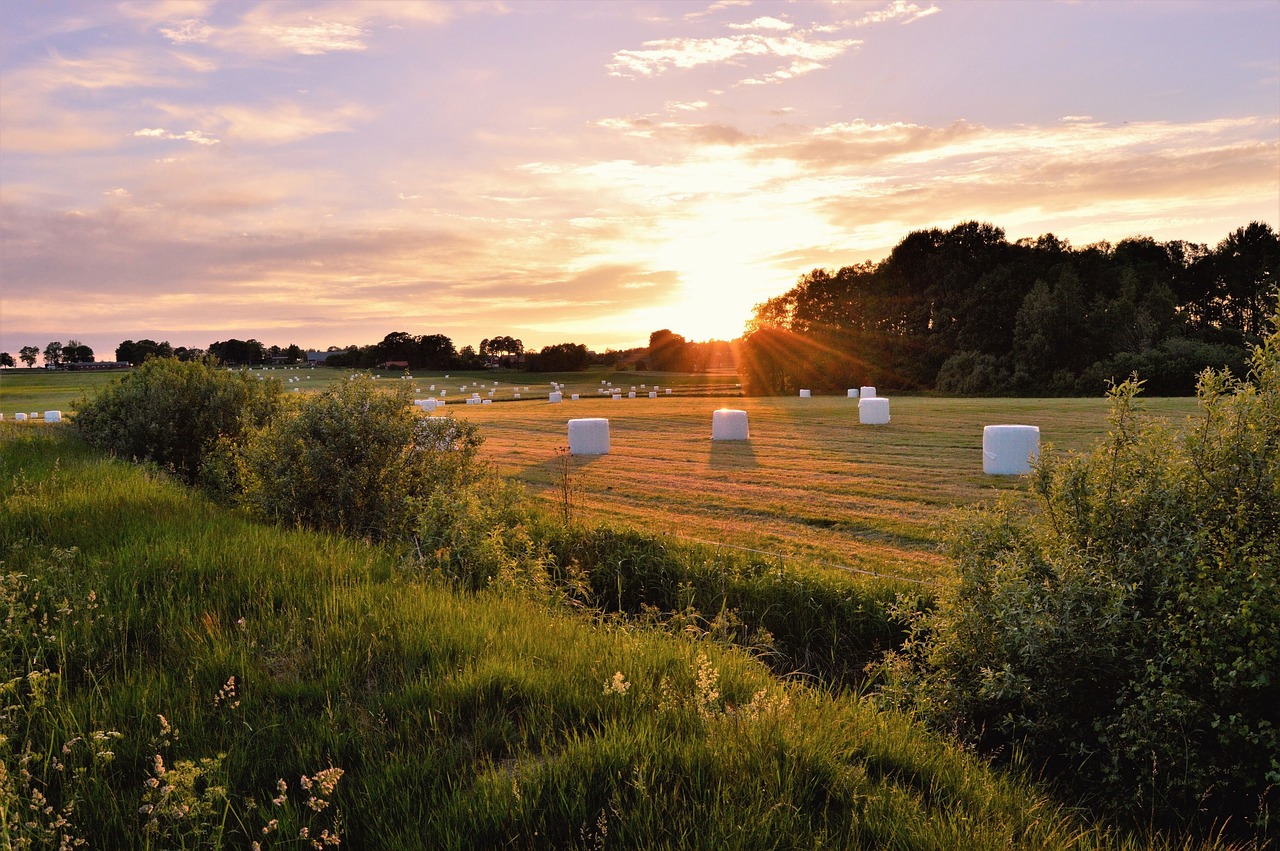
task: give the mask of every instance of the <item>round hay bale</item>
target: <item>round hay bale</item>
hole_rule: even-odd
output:
[[[983,472],[988,475],[1022,475],[1030,472],[1033,459],[1039,459],[1039,430],[1038,426],[1001,424],[985,426],[983,432]]]
[[[550,403],[562,403],[562,393],[558,391],[549,393],[548,399]]]
[[[800,389],[799,392],[799,398],[811,398],[811,391],[808,389]]]
[[[582,418],[568,420],[568,436],[570,455],[597,455],[608,454],[610,449],[609,430],[609,421],[605,418]]]
[[[860,386],[859,396],[861,399],[874,398],[876,397],[876,388],[873,386]]]
[[[57,423],[62,421],[62,415],[60,410],[50,410],[44,412],[44,421],[47,423]]]
[[[749,440],[749,432],[747,412],[741,410],[721,409],[713,412],[712,427],[712,440]]]
[[[859,421],[862,424],[881,425],[890,423],[890,406],[888,398],[878,397],[869,397],[859,399]]]

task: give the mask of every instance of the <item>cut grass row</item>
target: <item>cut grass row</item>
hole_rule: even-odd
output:
[[[1029,785],[985,767],[966,753],[856,699],[779,683],[746,655],[702,641],[641,631],[505,594],[456,594],[403,567],[383,551],[341,539],[253,524],[144,469],[93,456],[62,427],[24,429],[0,426],[0,539],[11,618],[0,635],[7,699],[0,840],[16,848],[47,820],[29,808],[39,791],[55,814],[74,800],[61,833],[89,838],[95,847],[243,847],[256,838],[271,847],[337,827],[353,848],[792,848],[1093,848],[1138,845],[1080,822]],[[333,767],[346,771],[326,807],[310,808],[296,778]],[[84,748],[107,740],[112,758]],[[163,733],[161,715],[180,735]]]

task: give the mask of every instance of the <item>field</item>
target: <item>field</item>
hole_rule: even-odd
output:
[[[992,498],[998,491],[1023,488],[1023,479],[982,474],[982,425],[1008,422],[1039,425],[1043,441],[1067,450],[1085,448],[1107,430],[1104,399],[949,399],[909,397],[891,399],[892,422],[886,426],[859,426],[856,400],[841,398],[742,398],[727,400],[673,397],[549,403],[545,401],[450,407],[449,411],[482,424],[487,455],[501,471],[522,481],[549,500],[559,500],[562,468],[556,449],[567,445],[566,420],[575,417],[608,417],[612,450],[607,456],[573,456],[570,475],[583,511],[595,518],[629,522],[645,529],[918,580],[938,580],[943,569],[936,545],[938,524],[950,509]],[[751,440],[744,442],[710,441],[711,415],[720,406],[747,411]],[[1151,412],[1178,418],[1195,410],[1193,399],[1149,400]]]
[[[1015,773],[998,772],[963,748],[927,733],[906,716],[880,710],[870,701],[775,679],[748,655],[677,629],[646,629],[498,588],[466,595],[403,565],[388,551],[343,538],[256,523],[144,468],[97,457],[64,426],[25,427],[0,423],[0,547],[7,570],[0,596],[11,615],[0,635],[0,680],[13,695],[0,721],[0,760],[10,781],[0,786],[0,847],[71,847],[76,839],[111,848],[317,847],[300,840],[340,833],[343,847],[379,849],[560,848],[800,848],[1069,849],[1197,847],[1154,837],[1150,843],[1088,822]]]
[[[3,679],[18,695],[0,738],[5,767],[19,782],[0,789],[0,845],[88,835],[105,847],[239,847],[277,830],[282,841],[336,828],[348,847],[524,847],[668,847],[1006,848],[1182,847],[1177,837],[1133,836],[1092,824],[1013,772],[1000,772],[850,689],[809,688],[821,663],[884,650],[882,639],[851,649],[827,638],[853,635],[882,611],[870,589],[892,592],[894,585],[812,571],[817,563],[929,583],[945,582],[948,570],[936,552],[937,526],[951,509],[1005,492],[1025,493],[1025,480],[981,474],[981,426],[997,422],[1033,422],[1060,448],[1082,449],[1107,430],[1104,400],[956,400],[895,396],[889,426],[858,426],[855,400],[711,398],[710,382],[692,382],[668,397],[548,403],[543,386],[487,405],[449,404],[448,413],[480,425],[487,460],[556,508],[568,483],[578,514],[623,526],[772,553],[798,569],[736,573],[698,547],[686,574],[670,558],[630,577],[644,553],[617,532],[546,524],[547,541],[620,543],[601,552],[618,573],[618,606],[634,586],[670,600],[635,621],[584,604],[553,586],[495,583],[468,594],[429,566],[362,542],[259,523],[147,469],[98,457],[64,425],[0,423],[0,553],[9,572],[0,593],[15,619],[2,633]],[[759,661],[714,639],[683,601],[704,587],[699,569],[733,599],[696,610],[740,615],[743,624],[783,618]],[[4,376],[2,403],[38,409],[66,406],[83,391],[83,376]],[[609,417],[613,453],[593,458],[566,456],[566,419]],[[710,413],[723,405],[749,412],[750,442],[711,443]],[[1156,413],[1180,418],[1195,406],[1188,400],[1150,400]],[[309,785],[325,776],[331,785],[319,807]],[[346,375],[325,372],[303,379],[318,388]],[[44,813],[21,823],[6,816],[19,811]]]
[[[999,422],[1039,425],[1043,442],[1063,450],[1082,450],[1107,431],[1105,399],[948,399],[932,397],[893,397],[888,426],[859,426],[856,400],[836,397],[794,398],[743,398],[732,375],[698,376],[597,370],[573,374],[463,373],[415,376],[411,384],[425,396],[447,389],[448,413],[480,423],[486,439],[483,453],[498,469],[553,503],[563,499],[568,418],[603,417],[610,419],[611,451],[607,456],[577,456],[567,460],[574,507],[583,517],[627,524],[642,529],[857,571],[935,583],[946,577],[937,542],[938,526],[951,509],[988,500],[1001,491],[1023,489],[1022,479],[982,474],[982,426]],[[0,411],[61,409],[117,375],[10,370],[0,373]],[[746,442],[710,441],[711,412],[723,406],[747,411],[752,439]],[[285,386],[314,392],[347,375],[344,370],[265,370],[266,375],[299,380]],[[1195,411],[1194,398],[1147,399],[1150,412],[1179,419]],[[638,398],[611,399],[597,391],[611,383],[627,391],[636,385]],[[552,380],[565,385],[565,402],[551,405],[546,397]],[[461,399],[475,391],[485,398],[494,389],[493,405],[464,405]],[[646,396],[654,384],[664,388],[656,400]],[[381,374],[389,385],[403,380],[392,374]]]

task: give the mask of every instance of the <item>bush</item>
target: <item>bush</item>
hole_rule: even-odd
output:
[[[267,421],[277,408],[282,394],[278,379],[259,380],[241,372],[230,372],[218,368],[215,360],[182,362],[174,358],[153,358],[91,398],[74,404],[74,423],[90,445],[125,459],[150,460],[180,476],[186,483],[195,483],[207,458],[220,438],[237,444],[248,432]]]
[[[918,616],[908,645],[890,663],[886,695],[911,704],[931,723],[991,749],[1014,743],[1066,785],[1110,810],[1142,820],[1221,827],[1265,837],[1275,824],[1269,813],[1280,778],[1280,561],[1280,332],[1254,352],[1252,381],[1206,371],[1198,386],[1202,414],[1181,433],[1140,414],[1136,379],[1112,388],[1111,431],[1090,454],[1045,453],[1031,479],[1039,510],[1028,515],[1011,500],[962,518],[949,533],[947,545],[959,568],[959,582],[933,612]]]
[[[425,417],[412,408],[409,388],[380,391],[370,377],[360,377],[304,398],[252,436],[237,455],[236,468],[242,503],[269,519],[381,541],[407,539],[416,527],[419,514],[433,493],[464,487],[479,473],[475,455],[481,441],[475,425],[445,417]]]

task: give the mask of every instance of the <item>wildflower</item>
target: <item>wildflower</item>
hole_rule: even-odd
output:
[[[613,675],[612,679],[605,682],[603,694],[615,694],[619,696],[625,696],[631,684],[626,681],[622,672],[618,671]]]
[[[277,806],[283,805],[287,799],[287,784],[282,778],[277,781],[278,796],[272,799],[272,803]]]

